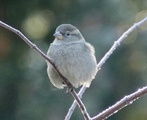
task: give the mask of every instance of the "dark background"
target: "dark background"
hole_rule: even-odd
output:
[[[0,20],[18,29],[23,33],[44,52],[46,52],[50,44],[54,39],[52,35],[59,24],[66,23],[70,23],[76,26],[82,33],[86,40],[92,44],[95,48],[96,52],[97,61],[99,61],[119,37],[131,26],[136,22],[147,16],[147,0],[0,0]],[[33,50],[21,39],[13,33],[1,27],[0,28],[0,120],[63,120],[73,100],[72,96],[69,94],[65,94],[65,90],[58,90],[51,84],[47,76],[45,60],[37,53]],[[133,92],[147,84],[147,25],[145,24],[134,31],[133,31],[112,55],[104,65],[97,75],[96,79],[92,83],[90,88],[85,93],[83,97],[83,101],[90,115],[93,116],[112,105],[125,96]],[[109,118],[109,120],[147,120],[147,96],[144,96],[131,105],[120,111],[116,114]],[[79,109],[77,107],[71,119],[72,120],[82,120],[83,118]]]

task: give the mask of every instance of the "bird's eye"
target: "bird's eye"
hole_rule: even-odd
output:
[[[68,31],[66,34],[67,38],[68,37],[71,35]]]

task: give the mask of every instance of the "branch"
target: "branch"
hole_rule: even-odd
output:
[[[127,36],[138,27],[140,26],[147,21],[147,17],[146,17],[140,21],[136,23],[125,32],[123,34],[117,41],[115,41],[113,45],[110,49],[104,56],[100,61],[97,66],[99,71],[100,70],[101,70],[102,65],[103,65],[110,56],[116,49]],[[74,101],[69,110],[65,118],[65,120],[69,120],[77,104],[75,101]],[[81,97],[86,89],[85,86],[82,86],[82,87],[79,93],[81,94]]]
[[[91,119],[93,120],[102,120],[106,119],[112,115],[116,113],[123,108],[133,103],[134,101],[147,94],[147,86],[145,87],[144,87],[133,93],[127,96],[126,96],[115,104],[102,112],[96,116]]]
[[[6,24],[1,21],[0,22],[0,26],[1,26],[13,32],[23,39],[30,47],[36,51],[51,64],[62,79],[63,81],[68,87],[70,89],[72,85],[68,82],[68,81],[58,70],[54,64],[50,59],[50,58],[43,53],[40,49],[27,38],[18,30]],[[110,116],[116,112],[116,110],[119,110],[128,105],[135,100],[140,96],[140,97],[146,94],[146,87],[145,90],[142,91],[142,89],[138,91],[137,92],[135,95],[132,93],[133,97],[130,98],[126,97],[123,99],[125,104],[121,104],[120,106],[120,103],[123,103],[122,100],[116,104],[117,109],[115,109],[115,105],[106,110],[98,115],[92,118],[93,120],[97,120],[104,119]],[[97,64],[99,70],[100,70],[102,66],[114,51],[120,44],[128,35],[129,34],[139,26],[145,22],[146,20],[147,22],[147,17],[145,18],[139,22],[135,24],[122,35],[118,40],[114,42],[114,44],[111,48],[101,60],[98,65]],[[86,120],[90,120],[91,119],[88,114],[84,105],[78,95],[82,96],[82,95],[86,89],[85,86],[83,86],[80,91],[79,94],[77,95],[74,89],[73,89],[69,91],[75,99],[77,101],[73,103],[72,108],[69,109],[70,114],[66,120],[70,119],[70,115],[71,116],[73,111],[77,104],[77,102],[82,112],[84,117]],[[126,102],[129,100],[128,99],[133,101],[128,102],[130,103]],[[136,94],[137,94],[138,96],[135,98]],[[104,116],[106,117],[103,117]]]
[[[133,23],[135,24],[131,27],[125,32],[123,34],[117,41],[115,41],[113,45],[110,49],[100,61],[97,66],[99,70],[100,70],[102,66],[110,56],[121,43],[124,39],[125,41],[125,38],[127,38],[129,34],[133,31],[138,27],[140,26],[147,21],[147,17],[146,17],[140,21],[136,23]]]
[[[76,107],[77,103],[75,99],[67,114],[65,117],[65,120],[70,120],[71,116],[73,112]],[[79,97],[82,98],[82,96],[86,89],[86,87],[82,87],[84,88],[80,90],[78,94]]]
[[[25,41],[30,47],[36,51],[45,59],[50,63],[58,74],[62,79],[63,81],[67,86],[69,90],[69,91],[72,95],[78,104],[80,109],[81,109],[81,111],[85,119],[85,120],[89,120],[90,118],[84,105],[81,100],[78,96],[74,89],[73,88],[71,84],[72,83],[68,83],[70,82],[60,73],[55,65],[47,55],[46,55],[34,44],[26,37],[18,30],[1,21],[0,22],[0,26],[1,26],[9,30],[17,35]]]

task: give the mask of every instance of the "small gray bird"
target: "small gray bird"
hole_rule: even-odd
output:
[[[94,79],[97,72],[97,65],[94,48],[91,44],[87,43],[78,29],[74,26],[70,24],[63,24],[59,26],[58,26],[56,30],[54,35],[55,39],[51,44],[47,53],[47,54],[52,61],[63,76],[67,78],[72,85],[77,88],[82,85],[86,85],[86,87],[89,87],[91,83],[92,80]],[[60,77],[49,63],[47,62],[48,67],[47,70],[48,75],[51,82],[54,86],[60,89],[64,88],[65,86],[62,81]]]

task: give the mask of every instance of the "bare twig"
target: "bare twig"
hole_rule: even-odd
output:
[[[126,96],[115,104],[102,112],[96,116],[91,119],[94,120],[102,120],[106,119],[112,115],[116,113],[123,108],[131,104],[136,100],[143,96],[144,95],[146,95],[147,93],[147,86],[145,87],[144,87],[133,93],[127,96]]]
[[[81,111],[85,119],[86,120],[90,120],[89,114],[88,113],[84,105],[81,100],[78,96],[74,89],[73,88],[71,89],[72,86],[66,78],[60,73],[55,65],[47,55],[46,55],[34,44],[26,37],[18,30],[1,21],[0,22],[0,26],[1,26],[9,30],[17,35],[25,41],[30,47],[36,51],[45,59],[50,63],[58,74],[62,79],[65,84],[66,84],[70,91],[69,91],[72,95],[78,104],[80,109],[81,109]]]
[[[133,31],[138,27],[142,25],[143,23],[147,21],[147,17],[146,17],[140,21],[136,23],[125,32],[123,34],[117,41],[115,41],[113,45],[110,49],[100,61],[97,66],[99,70],[100,70],[102,66],[110,56],[121,43],[124,39],[125,40],[126,37]]]
[[[137,99],[137,98],[142,96],[146,94],[147,92],[147,88],[145,87],[136,92],[128,96],[127,96],[120,101],[118,102],[113,106],[109,108],[103,112],[96,116],[91,119],[93,120],[100,120],[105,119],[113,114],[117,111],[130,104]],[[29,46],[35,50],[51,64],[62,79],[63,81],[68,87],[69,89],[72,86],[68,81],[58,70],[52,61],[34,44],[27,38],[18,30],[6,24],[1,21],[0,22],[0,26],[1,26],[13,32],[23,39]],[[147,22],[147,17],[145,18],[139,22],[135,24],[122,35],[118,40],[114,42],[114,44],[101,60],[98,65],[97,64],[99,70],[100,70],[102,66],[114,51],[120,44],[128,35],[129,34],[139,26],[145,22],[146,20]],[[84,105],[81,100],[82,95],[86,89],[85,86],[83,86],[80,91],[79,94],[80,94],[80,99],[79,97],[76,93],[74,89],[73,88],[70,92],[75,99],[77,101],[75,102],[75,100],[72,106],[69,110],[70,114],[64,119],[69,120],[77,104],[76,103],[77,102],[82,112],[84,117],[86,120],[90,120],[91,118],[89,116]]]
[[[65,117],[65,120],[70,120],[72,114],[77,104],[76,100],[75,99],[67,114]],[[82,94],[85,92],[86,88],[87,87],[82,87],[84,88],[80,90],[78,94],[79,97],[82,98]],[[83,91],[83,89],[84,89],[84,90]],[[71,113],[71,111],[72,111],[72,112]]]
[[[140,21],[136,23],[125,32],[123,34],[117,41],[115,41],[113,45],[110,49],[104,56],[100,61],[97,66],[98,68],[98,70],[100,70],[102,66],[110,56],[121,43],[124,39],[125,40],[126,37],[139,26],[140,26],[145,22],[147,21],[147,17],[146,17]],[[67,118],[64,120],[69,120],[73,112],[76,107],[77,103],[74,101],[69,110],[65,118]],[[79,93],[81,93],[81,97],[84,92],[86,88],[84,87],[86,86],[82,86],[82,87]]]

